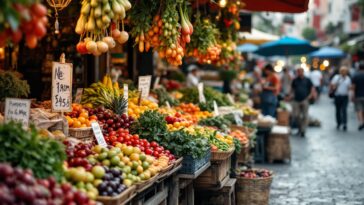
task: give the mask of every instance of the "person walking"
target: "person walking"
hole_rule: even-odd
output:
[[[332,92],[334,92],[334,99],[336,111],[336,116],[337,128],[338,130],[342,127],[345,132],[347,129],[347,110],[349,99],[349,94],[351,86],[351,80],[349,76],[348,75],[348,68],[344,66],[342,66],[339,71],[339,74],[336,74],[331,81],[330,86],[331,93]]]
[[[291,86],[293,78],[288,67],[284,67],[283,72],[281,76],[281,84],[282,88],[281,89],[282,97],[285,97],[289,95],[291,91]]]
[[[352,82],[352,87],[353,93],[352,100],[354,103],[357,114],[359,125],[358,129],[359,131],[364,129],[364,62],[361,62],[359,65],[359,69],[357,73],[354,76]]]
[[[277,96],[280,90],[280,81],[278,77],[274,72],[273,66],[271,64],[267,64],[264,68],[264,70],[265,78],[261,80],[262,86],[262,91],[260,95],[261,103],[262,114],[264,115],[268,115],[274,117],[275,117],[278,101]]]
[[[290,98],[293,99],[292,103],[293,111],[292,115],[298,127],[298,133],[296,133],[302,137],[305,137],[305,134],[308,123],[309,100],[315,96],[315,89],[312,82],[309,78],[305,77],[303,68],[299,67],[296,71],[297,74],[295,78],[292,82],[292,86]]]
[[[319,100],[320,92],[321,94],[321,89],[323,82],[323,77],[321,72],[318,68],[314,68],[311,72],[309,76],[312,83],[316,90],[317,96],[317,100]]]

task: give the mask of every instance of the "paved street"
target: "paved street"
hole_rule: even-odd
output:
[[[334,106],[329,99],[323,97],[320,103],[310,107],[310,115],[321,120],[322,124],[322,128],[309,128],[306,138],[302,138],[295,136],[291,136],[292,152],[292,164],[258,165],[274,170],[275,174],[271,191],[271,205],[331,205],[364,205],[364,132],[357,131],[357,125],[352,105],[349,109],[349,119],[348,132],[338,131],[336,129]]]

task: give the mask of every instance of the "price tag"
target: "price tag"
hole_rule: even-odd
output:
[[[74,102],[77,103],[81,103],[82,96],[83,92],[83,88],[77,88]]]
[[[149,76],[139,76],[138,85],[138,90],[142,93],[141,98],[144,99],[148,97],[149,95],[151,83],[151,75],[147,75]]]
[[[216,116],[220,115],[219,114],[218,106],[215,100],[213,101],[214,111],[214,115]]]
[[[167,101],[166,102],[167,109],[171,109],[170,103]]]
[[[128,84],[123,84],[123,98],[126,99],[127,103],[126,101],[126,105],[125,114],[128,115]]]
[[[52,111],[55,112],[68,112],[72,111],[72,105],[71,107],[72,101],[72,64],[68,63],[64,63],[54,62],[52,64],[52,100],[51,98],[52,104]]]
[[[232,95],[228,93],[227,95],[226,93],[228,100],[229,100],[231,104],[235,104],[235,100],[234,100]]]
[[[237,113],[235,112],[233,113],[235,121],[238,126],[242,126],[243,124],[243,122],[240,115]]]
[[[159,76],[157,77],[156,78],[154,82],[153,89],[155,89],[159,87],[160,77]]]
[[[206,100],[203,92],[204,88],[203,90],[204,86],[203,83],[199,83],[198,86],[199,98],[199,102],[202,103],[206,103]]]
[[[5,122],[13,121],[21,123],[24,127],[28,127],[29,125],[30,107],[31,101],[26,99],[6,98],[5,103],[5,113],[4,111],[5,117]]]
[[[96,140],[99,145],[103,147],[107,147],[107,144],[105,140],[100,127],[98,123],[99,122],[92,122],[91,125],[93,132],[95,136]]]

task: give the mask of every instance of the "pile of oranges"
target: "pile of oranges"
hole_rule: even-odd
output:
[[[131,98],[133,99],[129,99],[128,106],[128,115],[134,118],[134,119],[138,119],[142,113],[143,113],[147,110],[155,110],[158,108],[158,104],[149,100],[143,99],[141,101],[140,105],[138,105],[138,98]]]
[[[176,107],[176,109],[183,112],[183,118],[190,120],[194,123],[196,123],[201,119],[202,119],[213,116],[211,115],[213,114],[207,111],[201,111],[199,107],[198,106],[191,103],[183,103]]]
[[[66,116],[65,116],[68,122],[68,124],[70,128],[82,128],[91,127],[91,123],[94,121],[97,121],[97,117],[96,115],[92,115],[90,116],[88,111],[85,109],[84,109],[82,105],[78,104],[72,104],[72,112],[68,113],[66,113]]]
[[[230,135],[239,140],[242,145],[245,145],[249,143],[249,139],[247,135],[245,134],[247,133],[245,133],[240,130],[235,130],[231,132]]]

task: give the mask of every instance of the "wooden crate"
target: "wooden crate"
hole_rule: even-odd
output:
[[[162,183],[156,184],[146,189],[142,192],[138,193],[138,195],[134,197],[132,201],[131,200],[131,205],[167,205],[167,199],[169,190],[169,186],[165,186],[164,182],[160,182]]]
[[[198,190],[196,196],[196,203],[194,204],[205,205],[234,205],[236,204],[235,193],[235,189],[236,179],[229,179],[227,182],[221,189],[217,190]]]
[[[267,158],[269,163],[271,163],[275,160],[291,160],[291,156],[290,135],[290,131],[289,127],[279,126],[274,126],[270,135],[267,139]]]
[[[290,115],[289,111],[284,110],[280,109],[278,109],[277,112],[277,124],[280,125],[285,126],[289,126],[290,124]]]
[[[226,181],[229,177],[229,174],[231,166],[231,157],[228,158],[220,161],[211,161],[211,166],[204,172],[195,180],[195,186],[198,187],[214,187],[219,188],[223,186]]]

